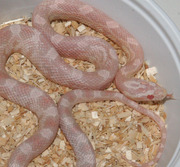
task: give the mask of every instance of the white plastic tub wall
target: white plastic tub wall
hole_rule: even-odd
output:
[[[167,101],[166,105],[168,132],[166,147],[163,155],[161,159],[158,164],[159,167],[176,167],[180,166],[179,158],[180,156],[180,109],[180,67],[180,35],[178,31],[174,25],[170,20],[155,3],[151,0],[103,0],[82,0],[87,2],[104,11],[122,25],[137,38],[142,45],[145,55],[145,59],[149,61],[151,65],[158,67],[158,75],[159,83],[166,87],[169,93],[173,93],[176,100]],[[10,20],[18,18],[24,16],[31,16],[33,9],[37,4],[41,0],[0,0],[0,23]]]

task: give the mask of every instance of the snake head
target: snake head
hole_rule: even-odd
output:
[[[168,96],[167,93],[166,89],[165,89],[162,87],[153,82],[151,82],[135,78],[130,78],[132,79],[125,79],[124,81],[117,84],[116,85],[119,90],[126,96],[133,100],[138,101],[161,101],[165,99]]]

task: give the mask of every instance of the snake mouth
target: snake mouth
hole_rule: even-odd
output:
[[[169,94],[167,94],[165,98],[166,102],[168,100],[176,100],[174,96],[173,97],[173,93]]]

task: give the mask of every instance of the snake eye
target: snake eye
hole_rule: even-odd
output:
[[[154,98],[154,95],[148,95],[147,98],[151,100],[155,99]]]

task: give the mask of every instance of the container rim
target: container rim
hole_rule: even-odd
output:
[[[139,0],[122,0],[123,2],[124,3],[133,8],[134,8],[144,17],[150,22],[151,22],[154,27],[161,36],[167,45],[168,49],[173,53],[172,56],[176,64],[176,67],[180,77],[180,32],[176,26],[163,10],[162,10],[154,0],[143,0],[145,1]],[[179,167],[180,165],[180,140],[177,145],[177,147],[170,161],[167,166],[168,167]],[[3,18],[6,19],[6,18],[7,17]]]

